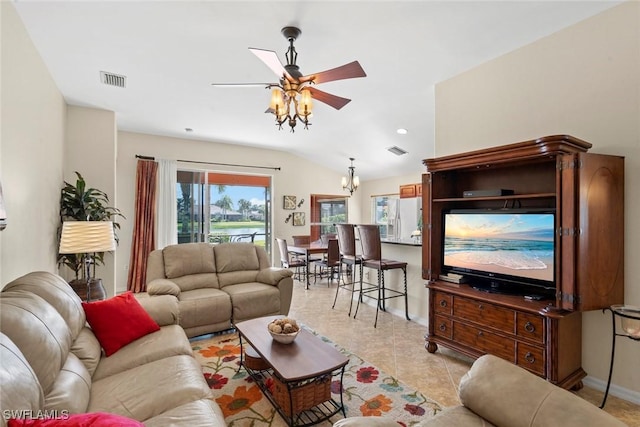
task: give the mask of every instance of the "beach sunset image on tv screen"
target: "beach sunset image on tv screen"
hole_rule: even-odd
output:
[[[444,265],[468,271],[478,271],[545,281],[554,281],[554,215],[550,213],[446,213],[445,220]]]

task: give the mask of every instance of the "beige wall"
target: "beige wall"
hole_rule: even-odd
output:
[[[239,168],[180,163],[178,168],[237,172],[272,176],[273,224],[273,237],[282,237],[290,241],[292,235],[309,234],[310,204],[310,193],[345,195],[340,185],[341,174],[285,152],[251,147],[193,140],[172,138],[126,132],[119,132],[118,136],[117,179],[118,206],[127,217],[127,221],[122,221],[121,238],[117,251],[116,282],[118,292],[126,289],[127,271],[129,263],[134,214],[136,155],[141,155],[167,159],[277,167],[282,169],[277,171],[265,169]],[[305,203],[297,211],[306,212],[306,226],[293,226],[291,221],[285,224],[285,219],[290,212],[282,208],[283,195],[295,195],[298,200],[305,198]],[[360,208],[356,192],[349,202],[349,210],[351,218],[358,219]],[[279,253],[274,249],[275,260],[279,260]],[[346,172],[349,160],[345,159],[344,171]]]
[[[7,2],[0,2],[1,22],[1,87],[0,179],[2,183],[8,218],[7,228],[0,233],[0,284],[3,285],[27,272],[37,270],[56,271],[58,212],[60,189],[63,176],[63,155],[66,105],[27,33],[12,4]]]
[[[116,121],[114,112],[84,107],[68,106],[67,111],[64,179],[75,186],[77,178],[75,171],[79,172],[83,177],[88,187],[95,188],[105,192],[109,198],[109,206],[117,206],[115,162],[117,149]],[[118,251],[110,254],[105,254],[105,265],[96,267],[96,277],[101,278],[110,295],[113,295],[113,285],[115,281],[115,264],[112,257],[118,257]],[[73,279],[69,276],[70,270],[65,268],[60,272],[68,279]]]
[[[436,156],[533,139],[544,135],[567,134],[589,141],[594,145],[591,152],[625,156],[625,255],[625,303],[640,306],[640,264],[636,261],[640,248],[640,223],[634,220],[640,215],[640,118],[640,2],[628,2],[508,54],[486,63],[436,86]],[[611,321],[609,315],[596,311],[583,314],[583,366],[592,381],[607,381],[611,341]],[[612,393],[623,394],[631,390],[636,392],[632,398],[640,401],[640,371],[638,367],[638,342],[618,338],[613,382],[626,390],[612,388]]]

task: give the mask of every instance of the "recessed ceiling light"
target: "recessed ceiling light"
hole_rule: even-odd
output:
[[[401,135],[404,135],[408,133],[407,129],[403,128],[398,128],[396,132]]]

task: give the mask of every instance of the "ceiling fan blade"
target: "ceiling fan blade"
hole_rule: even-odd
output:
[[[230,87],[259,87],[264,88],[273,85],[278,85],[275,83],[212,83],[211,85],[215,87],[229,88]]]
[[[255,48],[248,48],[254,54],[266,65],[280,78],[286,77],[290,81],[295,81],[291,76],[286,70],[274,51],[267,50]]]
[[[306,87],[310,92],[313,99],[324,103],[338,110],[339,110],[351,101],[350,99],[340,97],[317,89],[313,87]]]
[[[357,60],[336,68],[301,77],[299,80],[302,82],[313,80],[317,84],[338,80],[362,77],[366,77],[366,73]]]

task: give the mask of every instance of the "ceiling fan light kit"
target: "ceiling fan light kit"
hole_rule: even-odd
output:
[[[266,84],[266,88],[271,90],[271,100],[268,111],[274,115],[277,126],[282,129],[283,124],[287,123],[293,133],[298,121],[304,123],[304,128],[308,130],[313,109],[313,99],[324,103],[338,110],[350,102],[350,99],[344,98],[321,91],[311,86],[326,82],[367,76],[357,60],[333,69],[308,75],[302,75],[297,64],[297,53],[294,46],[294,41],[301,35],[301,31],[298,27],[286,26],[280,31],[289,42],[289,47],[285,55],[287,62],[286,66],[282,64],[274,51],[254,48],[248,48],[254,54],[278,76],[280,82]],[[254,84],[213,84],[217,86],[254,86]]]

